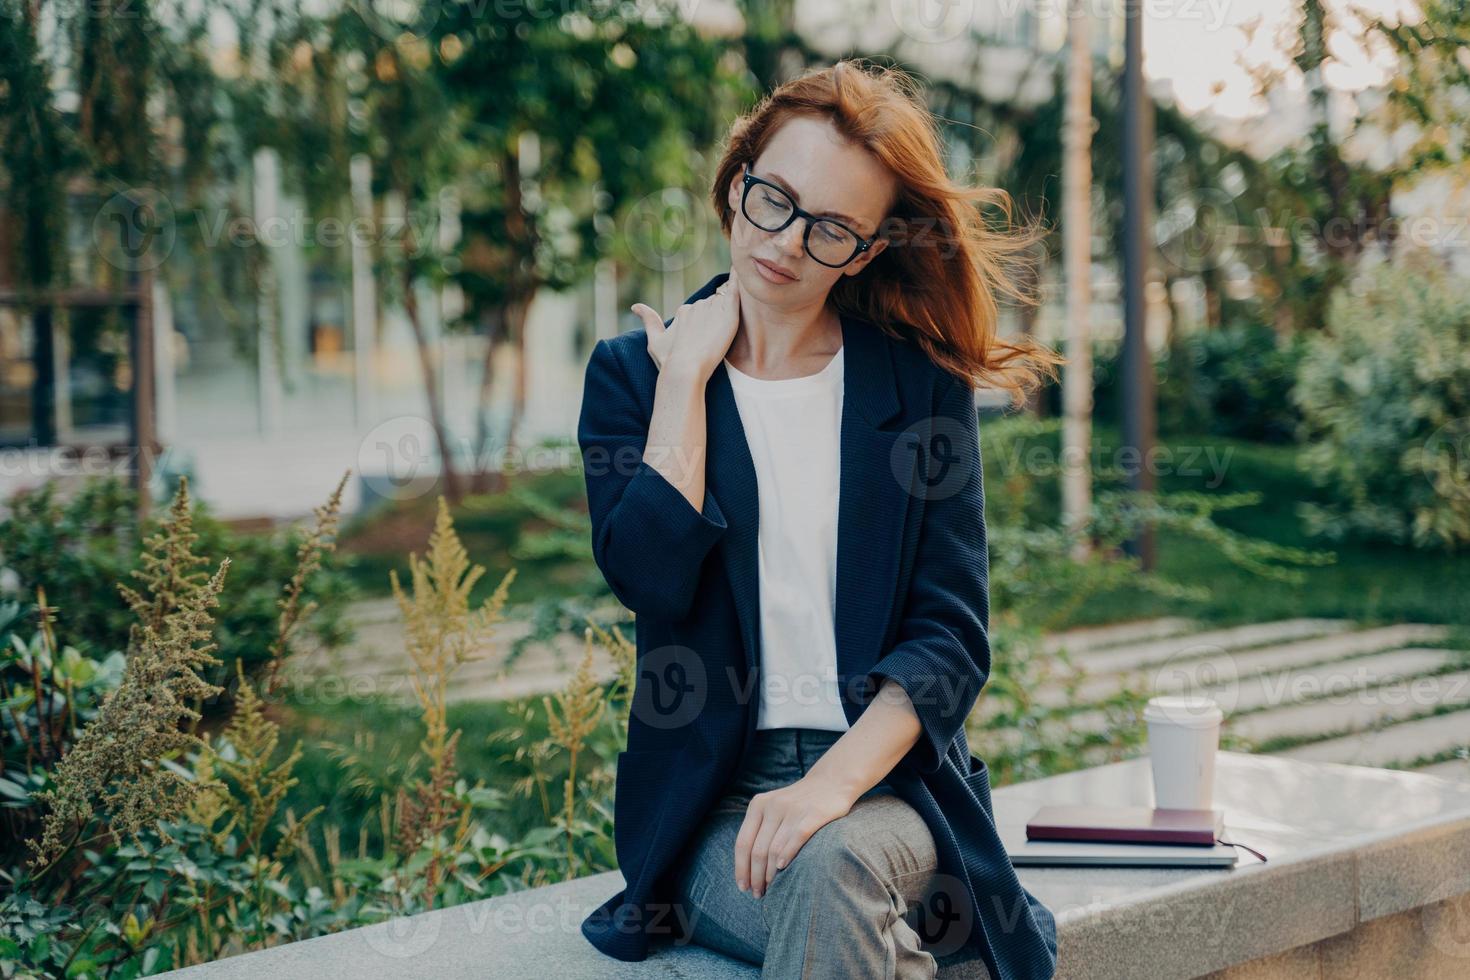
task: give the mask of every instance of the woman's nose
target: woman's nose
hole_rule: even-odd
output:
[[[803,237],[805,229],[805,223],[803,219],[798,218],[780,232],[776,233],[777,245],[784,254],[794,259],[799,259],[803,251]]]

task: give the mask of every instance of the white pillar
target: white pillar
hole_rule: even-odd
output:
[[[615,260],[604,258],[597,262],[595,269],[593,307],[593,341],[617,336],[618,330],[619,307],[616,266]]]
[[[352,293],[350,318],[353,342],[354,374],[354,421],[360,432],[373,426],[375,405],[373,374],[377,337],[377,308],[371,242],[377,237],[371,189],[372,167],[370,158],[364,154],[356,154],[350,161],[350,181],[353,219],[350,232]]]
[[[261,272],[256,304],[258,324],[257,336],[258,350],[257,382],[258,396],[258,428],[263,435],[279,432],[281,416],[281,388],[277,360],[276,337],[279,321],[275,263],[271,248],[260,239],[262,229],[270,219],[279,217],[280,200],[279,162],[274,149],[267,147],[256,151],[253,160],[253,212],[257,234],[256,247],[262,250],[260,265]]]
[[[69,367],[72,357],[72,309],[59,307],[52,308],[51,325],[53,341],[51,354],[54,398],[55,439],[58,445],[67,444],[75,440],[74,422],[72,410],[71,377]]]

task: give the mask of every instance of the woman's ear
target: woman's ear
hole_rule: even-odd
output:
[[[843,269],[844,274],[851,276],[859,273],[889,246],[887,237],[880,237],[869,249]]]

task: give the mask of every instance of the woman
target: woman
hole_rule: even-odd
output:
[[[1004,272],[1035,234],[991,230],[971,202],[1006,203],[1002,192],[956,185],[946,178],[936,126],[905,75],[848,60],[782,85],[733,127],[712,195],[730,244],[731,268],[694,293],[668,322],[642,303],[634,306],[647,327],[597,342],[587,370],[580,422],[595,558],[615,595],[636,615],[638,669],[626,750],[617,757],[614,840],[626,887],[585,918],[583,934],[603,952],[626,961],[646,958],[655,937],[701,944],[760,965],[768,977],[934,977],[939,954],[979,954],[995,980],[1044,980],[1055,973],[1054,915],[1019,883],[993,826],[987,767],[970,753],[963,724],[990,672],[988,564],[974,386],[977,379],[1021,397],[1062,359],[1043,347],[996,337],[997,294],[1021,295]]]

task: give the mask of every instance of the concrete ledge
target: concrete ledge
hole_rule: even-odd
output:
[[[1216,805],[1225,809],[1227,839],[1245,842],[1268,856],[1266,864],[1244,850],[1232,869],[1019,868],[1020,881],[1056,913],[1059,931],[1058,980],[1188,980],[1272,980],[1277,977],[1470,977],[1470,938],[1454,925],[1470,913],[1470,784],[1422,774],[1222,751],[1217,764]],[[667,977],[756,978],[760,969],[693,946],[662,947],[642,963],[624,963],[599,954],[580,933],[581,919],[624,885],[620,873],[608,873],[256,952],[166,974],[190,980],[301,977],[402,978],[554,977],[558,980]],[[1148,758],[1141,758],[993,790],[997,821],[1023,824],[1042,802],[1152,805]],[[988,972],[978,958],[940,960],[945,980],[987,980]]]

